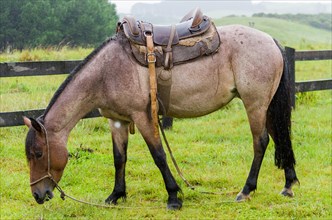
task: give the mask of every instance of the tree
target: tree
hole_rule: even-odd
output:
[[[114,34],[118,17],[115,9],[115,5],[110,3],[105,0],[31,0],[27,1],[17,0],[0,0],[1,5],[0,14],[0,24],[1,28],[0,39],[0,50],[3,50],[6,46],[11,45],[12,47],[21,49],[24,47],[49,46],[60,45],[64,43],[68,43],[73,46],[94,46],[98,45],[108,37]]]
[[[105,39],[111,34],[115,31],[118,18],[115,11],[115,6],[108,3],[107,0],[98,1],[86,0],[73,0],[65,2],[67,12],[64,17],[61,18],[62,28],[64,28],[62,31],[66,39],[71,41],[72,44],[76,45],[89,44],[93,44],[100,43],[100,41]]]
[[[16,42],[20,42],[18,36],[20,35],[19,30],[19,26],[21,21],[20,19],[20,15],[22,12],[22,8],[16,6],[20,5],[20,0],[13,0],[9,1],[5,0],[0,0],[0,25],[1,29],[0,36],[0,50],[8,45],[13,45],[15,41]]]

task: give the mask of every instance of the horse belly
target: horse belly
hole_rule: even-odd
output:
[[[236,95],[235,91],[234,78],[232,73],[229,69],[226,61],[222,61],[222,57],[220,53],[218,53],[212,56],[202,58],[194,62],[182,65],[176,66],[173,68],[172,79],[172,83],[168,115],[180,118],[186,118],[203,116],[219,109],[228,103]]]

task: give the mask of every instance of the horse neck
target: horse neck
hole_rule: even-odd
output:
[[[87,79],[80,75],[79,77],[69,84],[61,94],[45,116],[44,115],[45,127],[51,131],[56,132],[62,132],[69,133],[76,124],[82,118],[88,113],[95,108],[94,95],[88,92],[91,91],[91,83],[89,83]]]
[[[122,75],[121,68],[114,68],[114,64],[117,66],[125,65],[123,61],[130,53],[130,49],[128,40],[122,36],[107,41],[88,56],[84,62],[86,62],[78,72],[74,75],[57,97],[44,116],[45,127],[52,132],[58,137],[61,135],[67,138],[70,132],[81,118],[94,109],[101,108],[105,105],[105,92],[111,92],[107,86],[107,80],[117,84],[118,75]]]
[[[70,132],[78,122],[82,118],[88,113],[100,105],[99,99],[103,86],[101,85],[103,81],[103,66],[105,65],[104,60],[99,57],[97,53],[93,58],[86,63],[74,76],[69,82],[58,96],[44,117],[45,126],[50,132],[55,133],[67,138]]]

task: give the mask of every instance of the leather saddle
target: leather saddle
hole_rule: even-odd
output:
[[[214,54],[218,49],[220,45],[220,39],[214,24],[210,19],[210,18],[204,15],[199,8],[197,8],[190,11],[178,24],[172,25],[154,25],[148,22],[138,21],[132,16],[125,16],[118,27],[118,31],[123,31],[130,42],[133,55],[141,65],[148,66],[147,58],[146,39],[146,35],[152,35],[155,48],[156,62],[157,67],[162,66],[166,69],[171,69],[175,65],[206,55]]]

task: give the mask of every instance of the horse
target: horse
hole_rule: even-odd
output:
[[[26,138],[25,149],[30,171],[30,186],[32,194],[37,203],[42,204],[52,198],[54,189],[60,181],[68,160],[67,142],[70,132],[85,115],[94,109],[99,109],[102,116],[109,119],[112,137],[115,174],[114,189],[104,202],[117,205],[118,198],[126,198],[125,170],[127,158],[128,130],[130,123],[134,123],[145,141],[156,165],[160,171],[168,194],[167,209],[181,209],[183,201],[178,194],[181,190],[170,171],[160,136],[155,136],[150,107],[149,73],[146,67],[139,64],[133,56],[128,39],[121,30],[105,41],[89,55],[75,68],[55,93],[43,115],[35,119],[24,117],[24,123],[29,128]],[[250,197],[250,193],[257,189],[257,180],[265,152],[271,136],[275,144],[275,166],[284,170],[285,182],[281,194],[290,197],[294,195],[292,188],[298,181],[295,170],[295,159],[291,139],[291,119],[290,88],[288,78],[288,66],[283,47],[268,34],[249,27],[238,25],[230,25],[216,28],[222,42],[217,53],[174,66],[170,71],[159,67],[155,68],[157,73],[170,72],[172,76],[168,116],[178,118],[189,118],[203,116],[218,110],[235,98],[241,98],[247,114],[252,136],[254,155],[249,174],[243,188],[236,196],[236,201],[247,201]]]

